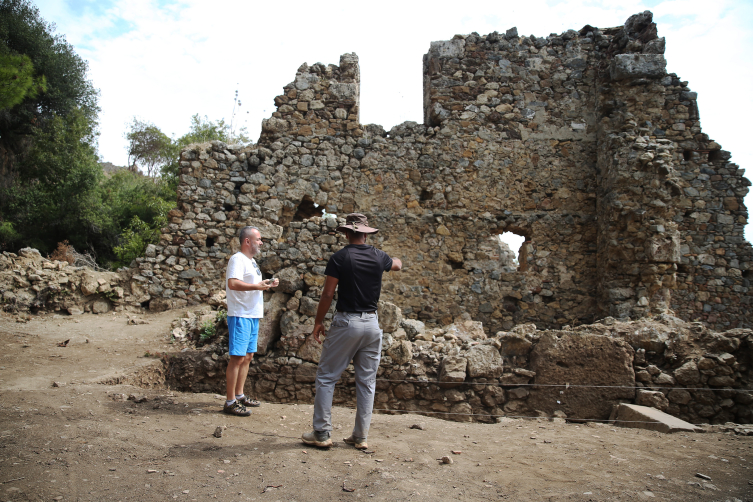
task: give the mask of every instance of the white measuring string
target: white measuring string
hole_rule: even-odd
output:
[[[407,383],[430,385],[449,386],[472,385],[506,387],[564,387],[565,389],[574,388],[595,388],[618,389],[631,389],[638,390],[647,389],[670,390],[707,391],[715,392],[722,391],[753,392],[753,389],[736,389],[727,387],[719,388],[688,387],[662,386],[658,385],[644,386],[595,385],[565,383],[561,384],[514,383],[486,382],[444,382],[432,380],[421,380],[391,379],[377,378],[376,382]],[[348,377],[349,381],[346,383],[355,383],[355,377]]]

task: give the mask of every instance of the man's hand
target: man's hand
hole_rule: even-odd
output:
[[[269,288],[277,287],[279,284],[279,279],[275,278],[276,279],[268,279],[264,280],[261,282],[262,286],[266,289],[271,289]]]
[[[325,330],[323,324],[319,323],[318,323],[314,325],[314,328],[312,333],[314,338],[317,342],[321,344],[322,342],[320,336],[326,336]]]

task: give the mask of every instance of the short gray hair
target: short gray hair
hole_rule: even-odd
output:
[[[251,232],[252,230],[256,230],[260,235],[260,231],[257,227],[251,226],[245,226],[240,230],[239,235],[239,243],[242,244],[245,239],[251,237]]]

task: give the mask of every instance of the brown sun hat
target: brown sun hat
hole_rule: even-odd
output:
[[[358,213],[351,213],[346,216],[346,224],[337,227],[336,231],[343,232],[346,230],[368,234],[378,233],[378,229],[370,227],[369,228],[367,218],[365,215]]]

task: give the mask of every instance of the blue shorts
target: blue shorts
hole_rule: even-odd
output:
[[[249,353],[256,353],[259,327],[259,318],[248,318],[228,316],[227,321],[229,332],[229,354],[232,356],[245,356]]]

